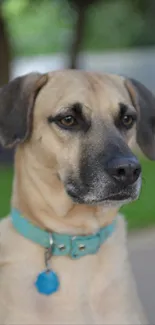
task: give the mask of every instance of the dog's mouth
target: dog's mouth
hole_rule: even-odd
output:
[[[137,190],[136,192],[128,193],[124,192],[112,193],[106,196],[100,197],[100,196],[98,197],[92,194],[80,195],[80,194],[73,191],[68,190],[67,192],[68,194],[75,203],[84,204],[90,204],[88,205],[97,204],[109,205],[112,204],[117,204],[117,203],[121,205],[135,200],[137,199],[138,195]]]
[[[112,194],[104,198],[103,201],[125,201],[131,199],[131,196],[129,194],[119,193],[115,193],[117,194]]]
[[[75,203],[87,204],[91,205],[96,204],[104,204],[121,203],[122,201],[122,204],[125,203],[129,202],[133,200],[130,196],[120,195],[114,196],[110,196],[105,198],[93,199],[92,197],[92,199],[88,197],[82,198],[74,195],[72,196],[71,197]]]
[[[105,184],[102,183],[93,187],[89,186],[82,186],[81,184],[77,184],[73,181],[69,181],[65,186],[67,193],[73,201],[73,202],[81,204],[87,204],[91,205],[98,204],[120,206],[135,200],[139,197],[141,186],[141,178],[139,178],[138,181],[133,184],[125,186],[120,186],[113,183],[109,183]]]

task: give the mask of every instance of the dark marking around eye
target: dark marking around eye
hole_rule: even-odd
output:
[[[49,116],[47,119],[49,123],[55,122],[54,121],[54,117],[53,116]]]
[[[68,127],[68,131],[72,132],[75,131],[82,131],[87,132],[91,125],[91,124],[90,120],[87,119],[83,113],[82,108],[83,110],[83,105],[80,103],[76,102],[68,106],[68,109],[64,110],[66,111],[61,112],[57,115],[55,117],[51,116],[50,115],[47,119],[50,124],[54,122],[55,123],[60,127],[61,127],[61,125],[60,121],[64,118],[70,116],[71,116],[75,119],[77,123],[71,128],[69,129]],[[67,130],[67,126],[65,129]]]
[[[70,109],[71,109],[77,114],[82,115],[82,104],[77,102],[77,103],[72,104],[70,107]]]
[[[137,116],[136,112],[132,112],[131,110],[126,104],[120,103],[119,105],[120,111],[119,109],[119,113],[115,119],[115,124],[117,128],[122,129],[130,129],[133,125],[137,118]],[[133,123],[128,126],[130,127],[124,126],[126,125],[123,125],[122,121],[125,116],[130,117],[133,121]]]
[[[125,114],[128,110],[128,106],[122,103],[119,104],[120,110],[120,116],[125,115]]]

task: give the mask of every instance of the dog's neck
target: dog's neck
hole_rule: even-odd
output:
[[[12,202],[12,206],[19,210],[23,215],[29,219],[35,224],[43,228],[60,233],[65,233],[79,235],[92,233],[112,222],[117,213],[117,208],[103,208],[103,206],[93,206],[81,205],[73,203],[66,193],[63,185],[52,168],[46,167],[36,159],[35,155],[34,155],[23,148],[18,148],[15,155],[15,173],[13,193]]]

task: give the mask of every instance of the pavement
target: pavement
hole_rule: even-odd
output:
[[[144,48],[128,50],[116,51],[107,51],[96,53],[92,52],[82,53],[79,57],[79,67],[88,70],[109,73],[114,73],[134,78],[140,81],[146,85],[150,90],[155,91],[155,47],[151,47],[149,48]],[[43,73],[53,70],[62,69],[68,65],[68,56],[62,53],[57,53],[50,55],[38,55],[27,57],[18,57],[13,60],[10,65],[11,69],[11,79],[16,77],[33,71],[37,71]]]
[[[148,318],[150,324],[155,325],[155,229],[151,230],[147,230],[136,233],[129,235],[129,248],[130,258],[132,265],[133,272],[136,280],[138,292]]]

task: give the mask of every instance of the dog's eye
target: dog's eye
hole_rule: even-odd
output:
[[[127,114],[121,117],[121,122],[124,127],[128,129],[130,129],[133,125],[135,121],[135,118],[131,115],[127,115]]]
[[[76,120],[72,115],[67,115],[69,116],[66,116],[62,118],[58,121],[58,123],[61,127],[61,125],[65,127],[69,127],[67,128],[77,125],[77,121]]]

